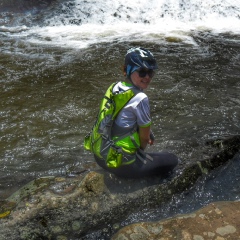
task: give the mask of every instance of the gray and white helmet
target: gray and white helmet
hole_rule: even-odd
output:
[[[128,77],[135,71],[140,68],[150,69],[153,70],[158,68],[156,61],[153,55],[149,50],[139,47],[135,47],[128,50],[126,55],[125,58],[125,62],[126,72]]]

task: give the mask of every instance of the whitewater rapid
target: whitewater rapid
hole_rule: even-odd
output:
[[[14,37],[18,37],[31,43],[45,45],[53,45],[71,48],[86,48],[92,44],[118,41],[116,42],[131,41],[144,41],[156,43],[163,43],[168,41],[185,42],[188,44],[197,45],[192,36],[192,32],[196,31],[205,32],[211,32],[211,34],[227,33],[234,34],[240,33],[240,1],[236,0],[229,1],[215,0],[210,2],[206,0],[192,0],[188,1],[180,0],[128,0],[123,3],[119,0],[107,0],[91,1],[75,0],[62,2],[51,14],[46,14],[41,20],[41,24],[29,26],[21,25],[22,26],[1,27],[0,31],[4,32],[8,32]],[[37,18],[35,15],[30,16],[27,17]]]

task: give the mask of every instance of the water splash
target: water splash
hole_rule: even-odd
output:
[[[116,41],[138,41],[159,42],[176,41],[185,42],[189,44],[197,45],[191,35],[193,31],[210,31],[214,33],[225,32],[239,33],[240,17],[240,2],[236,0],[232,1],[228,1],[214,0],[210,2],[199,0],[184,1],[186,0],[160,0],[143,1],[137,0],[128,0],[123,3],[119,0],[108,0],[90,1],[76,0],[74,1],[66,1],[57,6],[53,9],[46,10],[44,15],[40,15],[36,17],[36,13],[32,18],[32,27],[29,29],[25,29],[18,34],[16,28],[1,28],[0,32],[9,32],[25,38],[29,41],[37,44],[54,45],[65,47],[78,48],[85,48],[92,44]],[[33,25],[39,17],[38,25]]]
[[[62,5],[62,13],[59,15],[47,20],[50,25],[67,25],[71,24],[75,25],[86,24],[101,24],[106,25],[122,23],[131,23],[138,24],[136,23],[148,24],[157,26],[157,29],[173,27],[179,24],[190,25],[194,23],[201,25],[206,24],[213,26],[223,27],[219,20],[224,20],[225,24],[234,19],[239,20],[240,5],[238,1],[226,1],[214,0],[210,2],[199,0],[184,1],[186,0],[153,0],[149,1],[132,0],[128,0],[123,3],[119,0],[111,0],[89,1],[76,0],[73,2],[68,2]]]

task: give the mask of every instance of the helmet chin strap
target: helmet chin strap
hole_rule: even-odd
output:
[[[139,66],[135,66],[127,65],[126,68],[126,79],[136,88],[141,91],[142,91],[144,90],[140,88],[134,84],[131,78],[131,74],[135,71],[140,68]]]

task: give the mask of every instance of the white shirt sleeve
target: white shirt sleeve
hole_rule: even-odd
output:
[[[151,125],[150,110],[148,97],[147,97],[140,101],[135,110],[137,111],[135,111],[137,118],[137,125],[141,127],[146,127]]]
[[[120,112],[116,120],[117,125],[124,128],[133,128],[134,126],[145,127],[150,125],[151,124],[150,111],[149,102],[148,98],[146,94],[142,92],[140,92],[133,97]]]

